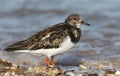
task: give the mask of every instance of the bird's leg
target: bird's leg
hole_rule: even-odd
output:
[[[46,57],[46,63],[49,68],[50,66],[49,59],[50,58]]]
[[[51,59],[50,63],[54,69],[55,68],[58,69],[59,72],[62,73],[62,69],[60,67],[56,66],[54,60],[54,56],[52,56]]]
[[[50,64],[53,66],[51,67],[55,67],[54,56],[52,56],[50,62]]]

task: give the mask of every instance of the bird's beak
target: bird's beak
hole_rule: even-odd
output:
[[[82,20],[81,23],[82,24],[90,26],[90,24]]]

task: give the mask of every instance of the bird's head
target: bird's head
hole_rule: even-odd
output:
[[[91,24],[86,23],[88,22],[83,21],[81,17],[79,16],[81,15],[76,14],[72,14],[66,18],[65,23],[69,24],[70,26],[74,26],[78,28],[78,26],[79,28],[81,24],[86,25],[90,26],[89,25]]]

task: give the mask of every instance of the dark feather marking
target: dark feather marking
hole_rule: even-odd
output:
[[[72,42],[75,43],[79,42],[81,35],[81,30],[78,28],[71,26],[70,30],[69,28],[70,32],[69,30],[69,35],[71,39]]]

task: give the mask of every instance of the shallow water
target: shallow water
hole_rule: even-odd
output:
[[[120,61],[119,56],[120,58],[120,24],[119,26],[120,18],[120,1],[118,0],[112,1],[114,0],[107,0],[103,1],[97,0],[72,0],[68,1],[62,0],[50,0],[52,1],[46,0],[31,0],[27,1],[23,0],[12,0],[8,1],[0,0],[0,49],[1,51],[0,56],[1,58],[5,58],[15,62],[16,63],[20,63],[26,61],[37,64],[38,62],[42,62],[44,57],[45,56],[36,56],[28,54],[8,53],[4,52],[3,49],[4,48],[14,42],[25,39],[36,33],[41,30],[57,23],[63,22],[65,18],[69,15],[73,13],[77,13],[81,15],[82,16],[84,20],[85,20],[92,25],[90,27],[86,26],[81,26],[82,32],[82,36],[80,42],[68,52],[64,54],[56,56],[56,62],[59,63],[59,62],[65,64],[76,65],[80,63],[80,61],[89,61],[95,60],[99,62],[99,61],[104,60],[110,62],[108,61],[117,60],[113,63],[119,63]],[[63,62],[66,61],[67,59],[67,62]],[[5,6],[4,7],[4,8],[1,7]]]

